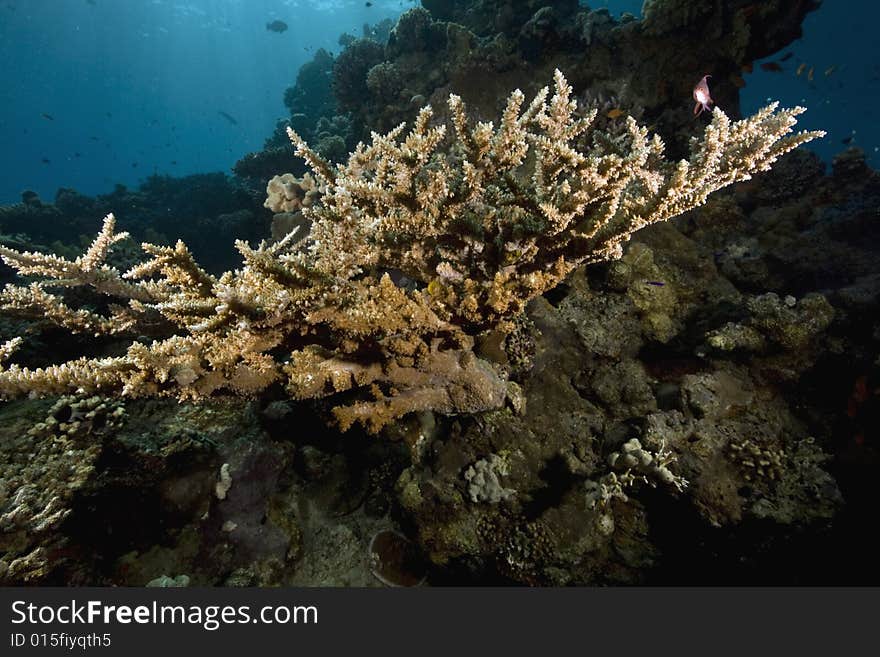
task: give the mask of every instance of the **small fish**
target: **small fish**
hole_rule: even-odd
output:
[[[49,164],[51,164],[51,162],[48,158],[44,157],[42,159],[41,157],[41,162],[48,165]]]
[[[808,72],[807,78],[811,83],[814,79],[814,67],[811,67]]]
[[[171,163],[172,165],[176,165],[179,163],[175,160],[172,160]]]
[[[753,64],[751,63],[747,63],[741,67],[742,72],[745,73],[752,73],[753,71]]]
[[[275,20],[266,24],[266,30],[278,33],[282,33],[288,30],[288,25],[283,21],[279,20]]]
[[[746,86],[746,82],[744,78],[739,75],[735,74],[731,76],[731,80],[735,87],[742,89]]]
[[[784,70],[782,66],[776,62],[765,62],[760,65],[761,69],[768,72],[781,72]]]
[[[778,61],[782,62],[785,62],[792,58],[794,53],[790,52],[786,54]]]
[[[238,125],[238,122],[234,117],[227,113],[223,111],[218,111],[218,114],[225,118],[228,121],[233,125]]]
[[[372,2],[367,1],[366,3],[365,1],[365,7],[369,8],[373,6]]]
[[[41,115],[40,116],[45,119],[50,121],[54,121],[55,120],[53,116],[47,113],[41,113]]]
[[[806,63],[801,63],[798,67],[796,71],[796,75],[799,77],[803,74],[806,69],[807,65]]]
[[[74,152],[74,156],[75,158],[79,158],[81,157],[81,153],[77,152]]]
[[[607,118],[611,119],[615,119],[619,118],[625,114],[625,111],[619,108],[614,108],[606,113]]]
[[[655,286],[662,287],[660,286],[665,286],[665,283],[658,281],[645,281],[645,284]]]
[[[693,90],[693,97],[696,102],[694,110],[694,115],[698,116],[705,110],[710,110],[710,106],[714,104],[714,102],[711,96],[707,80],[712,76],[706,75],[697,83]]]
[[[836,69],[836,65],[833,65],[829,67],[824,71],[824,77],[828,77],[833,74]]]
[[[854,138],[852,135],[849,136],[841,140],[841,144],[847,145],[851,144]]]

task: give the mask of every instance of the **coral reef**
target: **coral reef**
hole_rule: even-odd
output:
[[[383,52],[373,47],[369,59],[363,57],[364,46],[351,40],[334,66],[333,89],[351,102],[345,105],[352,114],[359,140],[369,138],[369,130],[390,130],[410,114],[414,97],[432,102],[437,108],[450,90],[456,90],[480,116],[493,116],[504,91],[519,83],[527,94],[537,91],[537,85],[556,67],[565,70],[578,93],[585,89],[619,98],[622,108],[642,107],[677,155],[684,152],[694,127],[681,99],[688,98],[698,72],[711,72],[715,97],[731,116],[737,117],[741,73],[755,60],[773,53],[798,37],[803,17],[819,5],[809,0],[793,3],[776,0],[753,6],[730,0],[706,4],[665,0],[649,3],[646,20],[636,20],[628,14],[615,19],[605,8],[592,10],[572,0],[545,2],[490,0],[459,2],[436,0],[405,12],[398,21]]]
[[[295,85],[287,89],[284,94],[284,103],[291,113],[302,117],[313,125],[319,118],[334,115],[336,108],[336,101],[326,83],[326,79],[334,68],[334,57],[324,49],[318,49],[312,59],[301,67],[298,73]],[[298,126],[301,130],[306,126]]]
[[[718,109],[702,140],[693,142],[691,158],[674,163],[663,159],[663,142],[630,119],[626,136],[615,140],[589,129],[596,112],[581,117],[565,77],[557,70],[554,95],[545,87],[525,109],[521,91],[511,94],[498,127],[482,122],[471,125],[460,97],[448,98],[455,139],[446,140],[446,126],[431,126],[431,107],[422,109],[411,131],[400,141],[404,125],[357,148],[347,163],[333,167],[289,128],[291,140],[313,171],[320,200],[291,179],[279,178],[270,183],[270,206],[279,210],[299,209],[312,225],[307,237],[291,232],[280,241],[254,249],[239,240],[244,267],[215,278],[199,267],[182,241],[171,247],[143,244],[149,259],[123,274],[104,262],[113,245],[126,235],[115,233],[115,218],[108,214],[102,231],[83,256],[74,260],[0,247],[1,258],[23,275],[44,278],[26,287],[6,286],[1,303],[7,311],[39,312],[69,330],[93,334],[161,335],[163,324],[170,335],[149,344],[134,341],[123,356],[77,360],[49,368],[27,369],[14,364],[0,371],[0,391],[7,396],[77,392],[200,399],[221,391],[249,396],[282,381],[291,397],[302,400],[366,388],[372,397],[332,409],[343,431],[357,421],[376,432],[393,419],[417,410],[468,413],[499,407],[508,393],[503,377],[472,351],[475,335],[518,316],[529,300],[555,287],[580,264],[616,259],[633,232],[703,204],[710,193],[765,169],[783,154],[822,133],[790,133],[802,108],[778,111],[773,104],[741,122],[732,122]],[[128,304],[110,305],[111,316],[69,306],[46,289],[84,286]],[[411,290],[395,285],[388,273],[395,269],[424,288]],[[272,354],[280,349],[290,354],[279,362]]]
[[[48,410],[45,420],[1,442],[2,458],[0,462],[0,584],[40,582],[64,561],[65,540],[60,528],[70,514],[73,498],[93,474],[104,437],[115,430],[124,419],[124,407],[117,402],[94,397],[87,398],[61,397]],[[24,418],[19,416],[13,426],[21,429]]]
[[[831,174],[805,149],[786,154],[767,172],[709,196],[705,204],[627,236],[626,218],[648,219],[641,182],[659,171],[671,188],[677,162],[638,161],[632,116],[661,134],[674,161],[709,117],[692,120],[688,101],[695,76],[712,71],[717,99],[729,116],[737,117],[736,75],[754,59],[792,40],[812,2],[649,2],[647,22],[561,2],[425,0],[426,10],[405,13],[392,35],[363,33],[382,48],[382,58],[366,71],[351,57],[364,94],[348,119],[330,110],[332,62],[325,57],[295,93],[325,103],[278,125],[267,150],[239,163],[250,190],[224,178],[163,179],[93,200],[63,189],[51,205],[27,193],[22,204],[0,210],[3,253],[31,272],[3,295],[18,317],[2,318],[2,346],[0,357],[17,359],[0,377],[25,399],[0,403],[0,581],[5,584],[178,586],[500,584],[859,584],[880,582],[873,525],[880,447],[880,231],[880,179],[855,148],[838,156]],[[579,103],[572,122],[593,121],[568,149],[550,149],[546,125],[520,125],[529,149],[518,169],[498,166],[505,123],[504,92],[516,85],[536,85],[556,67],[566,70]],[[583,167],[595,160],[627,168],[618,221],[602,224],[621,241],[608,262],[607,242],[574,234],[608,217],[589,203],[568,228],[553,234],[567,198],[581,193]],[[148,242],[146,260],[108,226],[92,245],[93,219],[116,208],[127,229]],[[90,391],[98,374],[107,392],[45,400],[27,392],[53,376]],[[267,238],[272,213],[272,244],[239,246],[246,262],[220,265],[221,241]],[[381,136],[430,100],[439,121]],[[445,103],[451,88],[462,94],[475,122],[460,130],[459,102]],[[541,152],[569,156],[562,168],[536,172]],[[706,138],[697,134],[693,177],[705,172]],[[195,398],[198,404],[143,398],[120,399],[119,393]],[[287,126],[315,171],[293,161]],[[151,226],[183,238],[194,252],[150,233]],[[231,389],[256,400],[207,397]],[[69,337],[47,319],[87,331]],[[343,434],[325,424],[328,406],[334,413]],[[715,113],[708,134],[723,132],[723,118]],[[384,440],[361,440],[363,430],[383,432]],[[560,252],[570,273],[553,269]],[[703,182],[721,183],[723,166]]]
[[[367,74],[375,66],[383,61],[384,48],[371,39],[358,39],[350,44],[336,59],[333,68],[333,92],[341,111],[350,111],[356,108],[368,93],[367,80]]]
[[[53,203],[43,202],[34,193],[27,193],[22,203],[0,208],[0,230],[9,233],[26,233],[31,242],[42,246],[44,251],[73,257],[89,244],[94,233],[94,218],[114,211],[125,218],[130,231],[138,241],[167,243],[166,235],[175,235],[186,241],[207,268],[221,271],[234,265],[236,256],[228,237],[250,240],[265,237],[269,222],[260,211],[264,198],[253,195],[237,181],[221,173],[192,175],[179,178],[161,175],[148,176],[138,190],[130,190],[119,184],[112,193],[90,198],[69,189],[59,189]],[[218,243],[218,228],[222,229],[223,241]],[[289,164],[291,155],[288,148],[284,163]],[[179,217],[186,217],[188,221],[180,221]]]

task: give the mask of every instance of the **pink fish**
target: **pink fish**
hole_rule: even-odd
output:
[[[710,106],[715,103],[711,97],[707,81],[712,76],[706,75],[695,85],[693,92],[693,97],[696,102],[696,105],[694,109],[694,114],[698,116],[705,110],[710,110]]]

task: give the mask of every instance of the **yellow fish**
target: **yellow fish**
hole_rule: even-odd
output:
[[[619,108],[614,108],[606,113],[607,118],[611,119],[615,119],[619,118],[625,114],[625,111]]]
[[[801,63],[798,67],[796,73],[798,77],[802,75],[806,68],[807,64],[805,63]]]

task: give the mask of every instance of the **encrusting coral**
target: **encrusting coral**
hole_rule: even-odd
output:
[[[502,405],[508,390],[503,375],[473,353],[474,337],[486,330],[507,328],[529,300],[553,288],[579,265],[617,258],[633,232],[702,204],[711,192],[767,169],[780,155],[819,136],[820,132],[791,133],[802,108],[778,111],[775,103],[736,123],[717,108],[701,140],[693,139],[690,159],[672,163],[663,157],[663,141],[630,118],[624,133],[609,135],[591,127],[596,112],[580,113],[567,80],[557,70],[554,95],[545,87],[526,108],[521,91],[512,92],[497,128],[492,122],[471,123],[460,97],[449,96],[451,130],[432,123],[432,108],[423,108],[408,134],[404,124],[357,147],[344,165],[332,166],[289,129],[291,141],[312,170],[318,193],[300,210],[312,226],[305,236],[299,228],[273,244],[236,243],[244,266],[216,277],[200,268],[182,241],[171,247],[142,245],[150,258],[124,274],[105,263],[110,248],[125,235],[116,233],[112,214],[86,254],[74,260],[0,247],[1,258],[22,275],[40,278],[27,286],[8,285],[0,297],[4,310],[42,316],[77,332],[158,337],[152,342],[134,341],[123,356],[77,360],[36,370],[10,365],[0,371],[0,393],[6,396],[101,392],[198,400],[218,391],[250,396],[278,382],[296,399],[317,398],[360,389],[369,391],[333,409],[342,430],[360,421],[372,432],[408,412],[428,409],[444,413],[477,412]],[[109,315],[68,307],[47,289],[87,285],[113,301]],[[0,355],[8,358],[16,342],[0,348]]]

